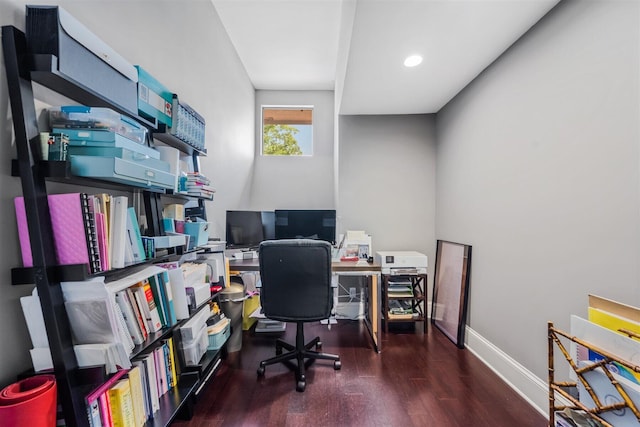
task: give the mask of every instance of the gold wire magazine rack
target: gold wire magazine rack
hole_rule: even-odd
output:
[[[549,427],[556,427],[557,412],[570,411],[576,411],[597,422],[587,425],[601,425],[605,427],[618,427],[605,420],[602,415],[610,411],[619,411],[628,409],[633,414],[640,425],[640,412],[628,393],[607,366],[614,364],[619,364],[636,373],[640,373],[640,367],[613,355],[606,350],[595,346],[588,342],[571,335],[554,327],[552,322],[548,322],[548,371],[549,393]],[[620,396],[615,402],[603,402],[594,389],[597,385],[589,383],[589,374],[596,370],[604,374],[611,385]],[[577,381],[556,381],[555,377],[554,356],[554,350],[557,346],[575,374]],[[603,359],[584,365],[578,363],[567,349],[566,345],[572,342],[599,354]],[[595,405],[590,408],[570,391],[578,390],[578,381]],[[632,338],[639,339],[638,334],[624,330],[618,330]]]

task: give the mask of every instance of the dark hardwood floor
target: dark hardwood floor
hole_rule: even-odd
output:
[[[334,371],[332,361],[317,361],[308,369],[306,392],[296,392],[294,374],[283,364],[267,366],[265,377],[259,378],[256,373],[260,361],[275,354],[272,336],[259,336],[245,330],[241,352],[230,353],[216,376],[198,398],[191,421],[176,421],[173,425],[182,427],[227,426],[377,426],[546,427],[548,421],[467,350],[458,349],[439,331],[430,327],[427,334],[397,331],[383,335],[383,351],[377,355],[372,349],[372,344],[361,321],[340,321],[330,329],[318,323],[305,325],[306,340],[320,335],[324,352],[341,354],[342,370]],[[290,342],[294,341],[295,325],[287,326],[285,338]]]

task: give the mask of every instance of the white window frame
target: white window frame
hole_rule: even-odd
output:
[[[315,111],[314,105],[303,105],[295,104],[291,105],[273,104],[265,104],[261,105],[260,118],[260,155],[264,157],[290,157],[294,158],[303,157],[312,157],[314,154],[314,129],[313,131]],[[312,119],[311,126],[311,154],[290,155],[264,154],[263,150],[264,148],[264,113],[265,109],[272,109],[295,110],[301,109],[306,110],[311,110]]]

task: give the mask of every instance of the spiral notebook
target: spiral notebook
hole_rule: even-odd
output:
[[[95,273],[101,271],[99,251],[94,219],[89,209],[87,195],[82,193],[49,194],[48,200],[56,257],[59,265],[85,264],[89,265],[89,273]],[[24,267],[32,266],[31,251],[23,197],[18,197],[14,200]],[[31,258],[31,266],[27,264]],[[25,253],[27,246],[29,250]]]

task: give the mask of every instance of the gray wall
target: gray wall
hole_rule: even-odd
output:
[[[339,159],[338,211],[340,233],[349,230],[363,230],[372,235],[373,252],[384,250],[415,250],[426,254],[432,267],[435,254],[435,227],[436,158],[435,121],[433,115],[402,115],[398,116],[340,116],[339,127],[340,138]]]
[[[211,2],[207,0],[177,1],[121,1],[65,1],[49,3],[61,5],[76,18],[132,63],[141,65],[205,117],[207,124],[206,144],[210,154],[201,163],[202,170],[210,178],[217,189],[216,200],[208,204],[208,217],[214,224],[214,234],[224,237],[224,213],[228,206],[236,206],[247,202],[250,191],[250,176],[254,155],[254,89],[227,35]],[[10,269],[20,265],[12,198],[21,193],[19,179],[10,177],[9,159],[15,157],[3,62],[0,83],[0,148],[2,152],[0,166],[0,222],[6,226],[0,229],[0,239],[3,243],[0,258],[1,291],[0,295],[0,333],[4,342],[8,344],[0,353],[0,386],[15,381],[15,375],[31,366],[28,350],[31,345],[17,297],[30,293],[31,287],[14,287],[10,285]],[[24,1],[5,1],[0,2],[0,25],[12,24],[24,30]]]
[[[546,322],[552,319],[560,328],[568,328],[571,313],[585,317],[589,292],[634,305],[640,305],[638,260],[640,256],[639,150],[640,4],[635,1],[564,1],[439,113],[437,117],[437,164],[436,233],[438,238],[473,244],[469,327],[541,378],[546,378],[547,353]]]
[[[258,210],[289,209],[335,209],[334,190],[334,104],[333,91],[279,91],[257,90],[255,98],[255,144],[256,156],[253,170],[251,199],[249,205],[236,207]],[[313,105],[313,156],[261,156],[261,105]]]

